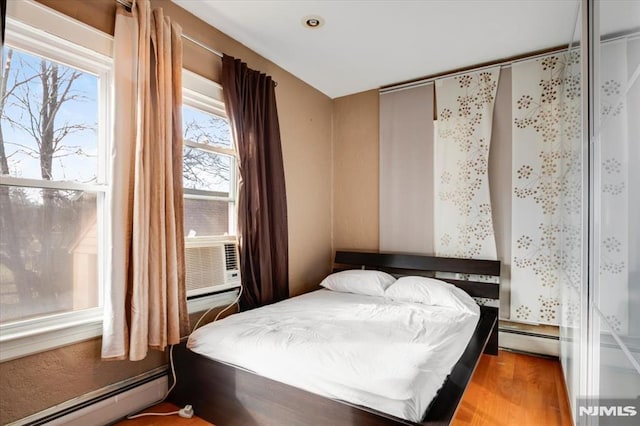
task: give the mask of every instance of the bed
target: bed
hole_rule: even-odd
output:
[[[288,376],[286,366],[288,361],[285,357],[279,372],[256,374],[262,370],[258,363],[241,369],[242,357],[216,360],[216,339],[221,342],[226,338],[236,341],[234,336],[216,336],[212,342],[196,344],[196,351],[207,345],[215,354],[199,354],[182,345],[174,349],[175,368],[178,380],[168,400],[178,405],[191,404],[199,416],[220,426],[233,425],[438,425],[449,424],[453,416],[482,353],[497,354],[497,328],[498,308],[486,306],[475,307],[478,316],[473,323],[460,326],[459,332],[470,336],[468,343],[453,338],[457,361],[451,361],[450,372],[435,387],[424,380],[406,379],[416,385],[415,393],[429,395],[427,401],[409,400],[410,410],[395,407],[368,397],[351,399],[342,396],[354,393],[352,388],[336,390],[331,381],[333,375],[352,379],[348,372],[343,373],[338,364],[305,364],[301,367],[292,366]],[[395,276],[419,276],[432,277],[439,272],[455,278],[441,278],[475,297],[498,300],[500,284],[469,280],[470,276],[499,277],[501,264],[497,261],[459,259],[387,253],[339,252],[335,256],[335,271],[359,269],[384,271]],[[295,311],[306,312],[319,301],[329,305],[320,305],[319,310],[327,312],[334,306],[328,318],[341,315],[340,306],[367,306],[374,296],[338,294],[325,289],[283,302],[284,310],[278,317],[293,315]],[[268,329],[270,325],[259,310],[246,312],[247,323],[262,324],[258,329],[244,329],[243,314],[228,322],[236,325],[238,336],[259,333],[258,340],[264,338],[259,329]],[[406,369],[401,352],[391,352],[389,361],[399,377],[403,377]],[[294,345],[285,352],[295,359],[306,359],[313,351]],[[383,312],[401,310],[395,302],[385,302]],[[421,318],[423,308],[412,306],[411,318]],[[396,394],[389,385],[389,399],[393,400],[407,389],[400,387]],[[377,356],[383,346],[378,345],[369,358],[382,363]],[[331,345],[327,343],[327,357],[333,362],[340,358],[330,352]],[[394,377],[386,377],[378,388],[385,389]],[[322,383],[312,378],[327,376],[331,386]],[[328,335],[336,335],[327,319]],[[390,340],[389,349],[402,343]],[[257,350],[266,353],[273,349],[252,349],[245,351]],[[353,363],[354,358],[345,357],[345,362]],[[313,379],[296,381],[303,376],[308,376]],[[356,359],[364,353],[354,350]],[[332,397],[320,396],[323,390]],[[314,321],[314,317],[310,316],[305,320]],[[273,347],[282,345],[278,341]]]

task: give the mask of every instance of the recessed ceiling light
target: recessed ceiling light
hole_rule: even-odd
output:
[[[302,21],[303,26],[310,29],[316,29],[324,25],[324,19],[321,17],[317,15],[311,15],[303,18]]]

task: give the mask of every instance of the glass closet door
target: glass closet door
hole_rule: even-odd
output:
[[[598,396],[600,405],[626,405],[625,401],[640,397],[640,29],[640,1],[601,1],[596,3],[596,26],[600,43],[595,47],[593,96],[595,125],[593,141],[593,205],[592,219],[593,239],[591,245],[593,264],[590,291],[591,342],[589,395]],[[602,417],[599,424],[616,424],[603,422]]]
[[[579,396],[585,394],[586,384],[586,343],[587,317],[586,313],[587,275],[586,247],[587,241],[587,181],[588,159],[585,148],[586,142],[582,126],[585,107],[582,96],[583,91],[582,72],[584,58],[581,54],[581,46],[583,42],[582,7],[576,7],[575,21],[569,27],[574,29],[569,42],[567,66],[564,71],[562,90],[566,92],[564,98],[574,100],[573,105],[564,105],[564,114],[562,114],[562,139],[565,153],[560,162],[562,168],[563,188],[559,205],[561,229],[561,283],[560,348],[560,357],[570,404],[575,420],[577,411],[576,403]]]

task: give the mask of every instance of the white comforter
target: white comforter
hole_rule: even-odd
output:
[[[328,397],[368,407],[412,421],[420,421],[427,407],[464,351],[479,319],[479,311],[474,313],[457,311],[452,309],[415,303],[397,302],[379,297],[319,290],[278,303],[231,316],[200,328],[191,335],[187,346],[192,350],[207,357],[244,368],[266,377]]]

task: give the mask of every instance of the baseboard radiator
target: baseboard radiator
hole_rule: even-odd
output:
[[[553,357],[559,357],[559,337],[518,330],[499,328],[499,346],[505,349],[520,352]]]
[[[63,425],[70,426],[103,425],[109,424],[157,403],[165,396],[168,388],[167,368],[165,366],[114,384],[50,408],[8,425],[9,426]]]

